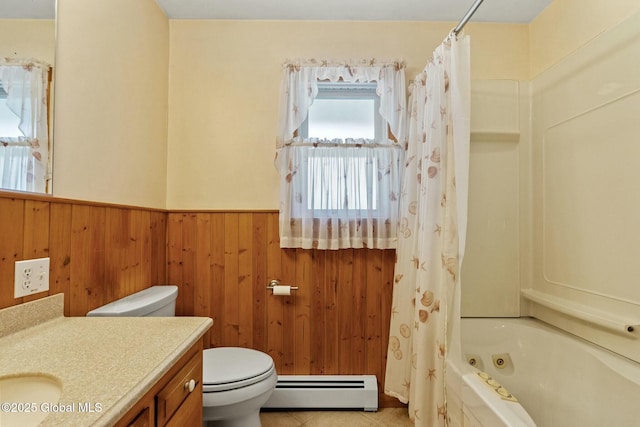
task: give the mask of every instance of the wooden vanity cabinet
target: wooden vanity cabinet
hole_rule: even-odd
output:
[[[169,426],[192,427],[201,427],[202,423],[202,361],[203,343],[201,339],[192,346],[179,360],[128,412],[116,425],[116,427],[149,427],[153,426],[160,427]]]

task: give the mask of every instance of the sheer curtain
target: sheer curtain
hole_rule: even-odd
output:
[[[276,166],[280,172],[280,247],[292,247],[326,249],[357,248],[395,248],[397,240],[397,218],[403,148],[397,141],[404,141],[406,105],[404,62],[378,62],[374,60],[343,62],[335,62],[311,60],[285,63],[281,87],[280,118],[276,146]],[[386,134],[378,140],[362,139],[349,139],[319,140],[295,135],[307,116],[310,108],[318,94],[318,81],[354,83],[376,82],[376,92],[379,97],[379,112],[395,140],[388,138]]]
[[[417,426],[430,426],[447,425],[447,389],[452,384],[445,381],[447,358],[460,359],[459,335],[460,271],[465,245],[468,185],[469,135],[469,40],[467,36],[459,41],[453,37],[436,49],[432,59],[423,72],[417,76],[410,88],[409,114],[410,122],[401,203],[401,224],[394,275],[393,303],[385,381],[385,393],[409,404],[409,415]]]
[[[27,60],[10,58],[0,59],[0,85],[7,94],[6,107],[19,118],[18,130],[21,136],[9,136],[0,134],[0,188],[36,192],[47,192],[47,182],[51,179],[50,166],[47,106],[47,95],[50,66],[43,62],[31,59]]]

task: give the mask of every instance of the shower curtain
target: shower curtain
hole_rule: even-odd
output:
[[[453,34],[436,49],[430,62],[410,86],[408,144],[406,149],[401,204],[399,236],[394,276],[394,286],[385,382],[385,393],[409,404],[409,416],[417,426],[447,426],[447,388],[452,386],[445,379],[447,358],[460,358],[459,330],[460,306],[460,271],[464,252],[467,216],[469,142],[469,36],[457,40]]]

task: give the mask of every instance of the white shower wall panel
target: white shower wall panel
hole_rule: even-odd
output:
[[[522,102],[520,83],[512,80],[475,80],[471,86],[471,135],[469,185],[469,211],[466,253],[461,274],[462,286],[462,315],[469,317],[507,317],[519,315],[519,293],[522,267],[521,258],[523,253],[520,226],[527,221],[520,216],[527,210],[521,209],[522,195],[527,189],[522,187],[528,181],[520,176],[527,163],[527,140],[521,136],[521,123],[526,121],[528,106]]]
[[[640,15],[635,14],[619,25],[596,38],[539,76],[532,82],[533,206],[533,289],[561,304],[564,300],[580,311],[625,323],[640,324],[640,288],[636,285],[640,272],[640,191],[637,186],[640,181],[640,121],[637,113],[640,109]],[[603,327],[556,312],[538,304],[531,303],[526,312],[640,362],[640,328],[636,327],[634,332],[612,332]]]

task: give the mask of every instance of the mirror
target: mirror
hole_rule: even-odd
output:
[[[1,0],[0,5],[0,56],[2,64],[15,63],[23,64],[29,61],[54,67],[55,51],[55,0]],[[40,169],[45,172],[34,172],[38,167],[23,167],[16,169],[5,156],[0,156],[0,189],[14,189],[26,191],[22,188],[11,188],[16,179],[2,178],[10,173],[14,175],[30,175],[29,180],[44,181],[25,190],[52,194],[50,168],[53,149],[52,131],[53,117],[53,82],[51,77],[47,76],[48,94],[45,87],[45,97],[48,106],[44,109],[48,130],[43,140],[47,146],[37,150],[31,149],[30,160],[36,158]],[[33,145],[31,136],[4,130],[0,136],[0,151],[9,146],[9,141],[16,146],[27,144]],[[16,128],[15,122],[20,120],[7,105],[7,91],[0,88],[0,122],[7,118],[9,127]],[[45,153],[46,159],[39,158],[40,152]],[[22,88],[23,84],[14,84],[12,86]]]

